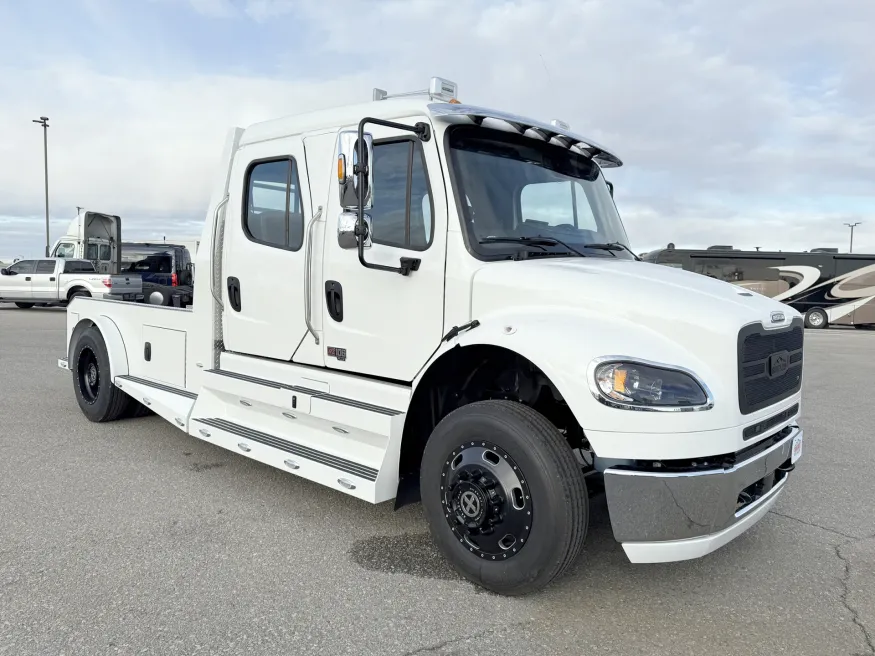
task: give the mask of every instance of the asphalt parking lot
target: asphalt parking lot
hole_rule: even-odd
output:
[[[486,593],[457,578],[431,545],[419,505],[393,512],[390,503],[375,507],[201,442],[155,417],[98,425],[88,423],[75,405],[70,377],[55,366],[64,349],[64,310],[21,310],[0,306],[0,654],[333,654],[427,655],[636,654],[842,655],[875,654],[875,398],[875,331],[831,330],[806,333],[805,453],[776,509],[749,532],[705,559],[668,565],[630,565],[612,537],[603,500],[596,503],[585,551],[572,573],[537,596],[511,600]]]

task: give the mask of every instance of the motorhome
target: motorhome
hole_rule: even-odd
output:
[[[459,102],[454,83],[435,77],[424,92],[393,97],[377,89],[371,102],[287,117],[229,130],[198,250],[193,309],[76,298],[67,309],[67,351],[57,364],[72,373],[71,388],[85,417],[96,422],[119,419],[149,408],[186,434],[370,503],[421,501],[431,535],[449,562],[465,577],[498,594],[519,595],[543,588],[579,558],[588,529],[590,496],[605,493],[614,537],[635,564],[698,558],[727,544],[762,519],[787,487],[804,445],[800,425],[803,348],[802,316],[786,305],[719,280],[636,260],[602,171],[623,164],[616,154],[557,120],[549,122]],[[771,559],[766,541],[749,541],[741,548],[749,560]]]
[[[652,251],[643,256],[646,261],[683,269],[735,284],[783,302],[804,315],[805,326],[809,328],[825,328],[831,325],[846,325],[858,328],[875,328],[875,254],[839,253],[837,248],[815,248],[806,252],[778,251],[744,251],[728,246],[713,246],[703,250],[678,249],[671,243],[668,248]]]

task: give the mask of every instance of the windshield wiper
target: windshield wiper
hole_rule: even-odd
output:
[[[584,244],[583,247],[586,248],[609,251],[613,256],[613,252],[623,250],[630,253],[636,261],[641,261],[641,258],[625,245],[619,242],[611,242],[609,243],[592,243]]]
[[[562,246],[570,252],[554,253],[549,254],[559,256],[574,255],[582,257],[587,257],[583,253],[572,247],[560,240],[552,237],[537,236],[529,237],[507,237],[487,236],[478,241],[480,244],[491,243],[516,243],[525,245],[538,247],[545,251],[547,246]]]

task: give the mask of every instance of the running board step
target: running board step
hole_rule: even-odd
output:
[[[224,431],[289,453],[310,461],[331,467],[369,481],[376,481],[379,471],[373,468],[288,441],[288,440],[218,418],[199,418],[194,420],[198,422]]]
[[[129,375],[120,375],[115,377],[114,384],[123,391],[148,407],[156,413],[187,432],[189,417],[199,395],[189,391],[153,381]]]
[[[253,429],[231,421],[215,417],[194,417],[190,423],[190,434],[200,439],[241,455],[323,485],[371,503],[377,503],[393,498],[397,488],[397,461],[384,472],[367,465],[306,446],[275,434]]]

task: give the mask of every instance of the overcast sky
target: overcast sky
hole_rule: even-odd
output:
[[[634,249],[640,252],[672,242],[689,248],[718,244],[788,250],[825,246],[849,247],[847,222],[863,221],[855,233],[855,251],[875,251],[875,2],[868,0],[520,0],[513,2],[477,0],[31,0],[0,3],[0,152],[0,259],[41,254],[44,245],[42,131],[31,119],[49,115],[49,178],[53,241],[63,233],[77,206],[122,215],[127,237],[198,237],[208,201],[208,187],[227,127],[337,104],[369,99],[374,85],[393,91],[423,88],[432,74],[457,81],[461,100],[546,119],[560,118],[620,154],[626,166],[608,173]]]

